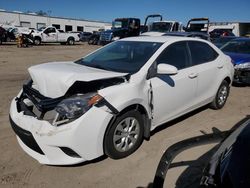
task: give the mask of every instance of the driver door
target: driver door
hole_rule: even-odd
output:
[[[56,42],[57,40],[57,36],[56,29],[52,27],[47,28],[44,32],[43,35],[44,42]]]
[[[164,63],[169,64],[174,66],[178,68],[178,73],[174,75],[158,75],[148,80],[148,84],[151,86],[152,94],[152,100],[153,108],[152,112],[153,120],[153,126],[157,126],[182,114],[186,112],[194,106],[195,95],[197,87],[197,74],[192,68],[190,62],[190,56],[188,52],[187,42],[183,41],[174,43],[169,46],[160,54],[155,63],[158,64]]]

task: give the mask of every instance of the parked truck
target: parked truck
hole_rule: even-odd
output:
[[[79,34],[77,33],[71,33],[61,32],[54,27],[52,26],[48,26],[50,27],[43,27],[39,29],[33,33],[32,34],[34,42],[35,45],[39,45],[42,43],[58,43],[72,45],[76,42],[79,41]]]
[[[112,28],[101,33],[100,36],[99,42],[102,44],[106,44],[111,42],[122,38],[134,36],[138,36],[140,33],[140,19],[136,18],[116,18],[112,23]]]
[[[147,36],[160,36],[164,34],[165,33],[170,32],[174,32],[181,31],[182,29],[182,23],[177,21],[175,21],[163,20],[163,19],[162,15],[158,14],[151,14],[153,15],[149,15],[146,17],[142,32],[142,35]],[[157,21],[149,22],[149,19],[153,19],[151,18],[155,19],[159,18],[159,21]]]

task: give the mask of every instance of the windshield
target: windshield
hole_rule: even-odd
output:
[[[46,27],[41,27],[37,30],[40,32],[43,31]]]
[[[128,20],[119,21],[115,20],[117,21],[114,21],[112,26],[114,27],[112,28],[127,28],[128,26]]]
[[[156,23],[152,23],[151,30],[151,31],[162,32],[167,32],[171,30],[172,24],[173,23],[163,22],[154,22]]]
[[[222,46],[221,50],[224,52],[230,52],[237,53],[246,54],[250,54],[250,40],[233,40],[227,43],[223,46]]]
[[[111,71],[127,73],[134,73],[138,71],[148,60],[156,51],[163,43],[148,42],[128,41],[118,41],[112,43],[109,45],[75,62],[76,63],[87,66],[106,70]]]

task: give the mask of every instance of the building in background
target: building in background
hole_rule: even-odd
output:
[[[59,17],[49,16],[50,15],[42,16],[38,15],[35,13],[25,13],[17,11],[6,11],[2,9],[0,9],[0,27],[1,25],[4,27],[18,26],[36,29],[38,29],[41,27],[47,26],[51,26],[51,25],[57,28],[66,32],[75,31],[79,31],[77,32],[83,31],[90,32],[97,31],[100,29],[104,29],[111,28],[111,23],[107,22],[89,20]]]

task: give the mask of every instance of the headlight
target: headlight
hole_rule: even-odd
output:
[[[55,110],[57,113],[57,115],[53,123],[53,125],[58,125],[74,120],[78,118],[84,114],[94,105],[99,102],[102,98],[103,97],[96,93],[88,93],[86,94],[76,95],[70,98],[66,99],[59,103],[55,109]]]
[[[236,69],[243,69],[250,68],[250,62],[245,62],[247,63],[238,64],[233,67]]]

